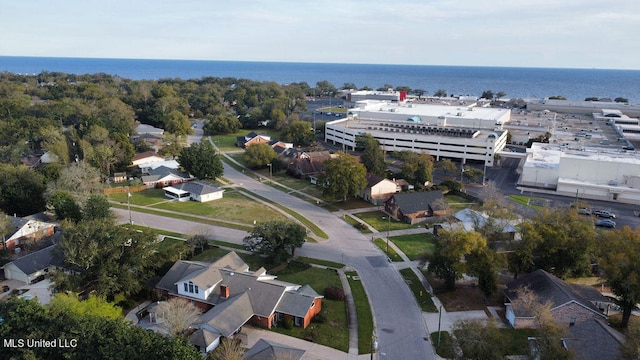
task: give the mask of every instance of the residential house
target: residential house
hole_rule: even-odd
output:
[[[260,143],[264,143],[269,144],[271,141],[271,137],[267,135],[261,134],[255,132],[251,132],[244,136],[239,136],[236,140],[236,144],[238,147],[245,148],[250,145]]]
[[[397,192],[413,190],[415,189],[414,185],[410,184],[409,182],[404,179],[395,179],[393,180],[397,187],[396,193]]]
[[[141,124],[136,127],[136,134],[131,135],[131,140],[140,140],[152,147],[153,147],[157,152],[162,145],[163,141],[164,129],[154,127],[150,125],[145,124]]]
[[[57,245],[54,244],[34,252],[30,253],[4,265],[4,278],[11,279],[23,282],[27,284],[31,284],[41,280],[51,272],[56,269],[62,266],[64,260],[63,255],[55,251]]]
[[[24,217],[10,217],[10,225],[8,230],[5,234],[1,234],[0,241],[4,240],[4,247],[11,253],[17,253],[21,251],[27,243],[32,243],[53,235],[54,233],[55,224],[49,222],[45,215],[35,215]]]
[[[606,320],[607,316],[601,311],[609,304],[610,300],[592,287],[566,283],[566,282],[543,270],[539,269],[531,273],[519,277],[508,284],[505,292],[506,304],[505,302],[506,312],[505,317],[514,328],[535,328],[535,320],[533,316],[525,307],[518,303],[518,289],[527,288],[536,296],[538,301],[543,304],[548,302],[553,318],[560,322],[571,326],[592,319]]]
[[[142,168],[142,164],[143,165],[156,162],[160,162],[165,160],[165,158],[160,156],[154,151],[149,151],[145,152],[136,154],[132,160],[132,165],[135,166]]]
[[[396,183],[386,178],[369,173],[366,174],[367,185],[360,193],[360,197],[366,201],[368,201],[375,205],[379,205],[383,203],[398,191]]]
[[[223,198],[224,189],[207,181],[192,181],[185,183],[177,184],[173,186],[163,188],[167,197],[181,201],[193,200],[199,202],[206,202]]]
[[[311,177],[316,177],[323,172],[323,166],[324,162],[334,157],[330,152],[326,151],[308,152],[300,151],[293,149],[288,149],[291,151],[285,151],[281,159],[287,163],[287,173],[293,176],[303,179]]]
[[[204,311],[195,325],[197,331],[192,335],[192,339],[201,350],[206,351],[217,346],[221,337],[229,338],[238,332],[242,326],[248,323],[264,328],[269,328],[285,317],[291,318],[295,326],[306,328],[317,313],[321,310],[323,297],[315,292],[311,287],[294,284],[277,280],[275,276],[267,274],[264,267],[252,272],[235,252],[231,252],[213,263],[190,261],[177,261],[155,287],[167,298],[176,297],[187,299]]]
[[[624,341],[624,336],[609,326],[602,319],[592,319],[575,324],[574,326],[569,327],[568,334],[563,340],[565,347],[575,354],[575,360],[590,360],[594,359],[603,360],[616,360],[620,358],[620,351]]]
[[[139,170],[140,168],[141,173],[145,174],[151,171],[160,167],[164,167],[172,169],[179,169],[180,167],[179,163],[174,159],[166,159],[166,160],[147,163],[139,165]]]
[[[439,227],[452,230],[461,229],[465,231],[476,231],[488,226],[492,228],[493,234],[499,235],[500,240],[519,240],[519,235],[516,227],[521,221],[521,219],[515,219],[489,218],[489,216],[484,213],[473,210],[468,207],[453,214],[453,217],[460,222],[447,223],[439,224]],[[434,227],[434,234],[435,232],[438,227]]]
[[[441,191],[438,190],[434,191],[430,191],[406,193],[397,193],[391,196],[385,203],[385,210],[395,218],[410,224],[414,224],[426,221],[429,217],[445,215],[449,213],[449,207]]]
[[[295,348],[274,342],[260,339],[249,349],[243,354],[243,360],[275,360],[279,359],[296,360],[302,359],[306,351],[301,349]]]
[[[190,181],[193,177],[186,173],[180,171],[176,169],[172,169],[165,166],[160,166],[160,167],[150,170],[147,174],[142,176],[141,179],[144,184],[148,188],[170,186]]]
[[[114,173],[111,179],[110,180],[114,183],[119,183],[127,181],[127,173],[125,172],[114,172]]]

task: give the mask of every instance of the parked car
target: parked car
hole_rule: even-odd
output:
[[[616,223],[612,220],[608,219],[600,219],[596,221],[595,225],[599,227],[614,228],[616,227]]]
[[[594,210],[593,213],[595,215],[598,217],[607,218],[611,219],[612,218],[616,218],[615,214],[607,210]]]
[[[584,215],[592,215],[592,213],[591,209],[587,208],[580,208],[578,211],[579,214]]]

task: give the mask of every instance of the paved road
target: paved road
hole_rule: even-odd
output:
[[[434,353],[430,343],[426,340],[428,334],[421,310],[397,270],[389,263],[381,251],[365,236],[335,215],[321,208],[256,181],[225,164],[225,178],[236,184],[240,184],[249,190],[289,208],[312,220],[328,234],[329,240],[317,243],[307,243],[297,251],[298,255],[311,257],[343,263],[358,271],[368,295],[374,318],[380,359],[434,359]],[[132,211],[132,219],[135,224],[187,234],[205,233],[219,240],[236,243],[240,243],[247,232],[186,221]],[[129,217],[127,210],[114,209],[121,222],[127,222]]]
[[[399,359],[432,359],[434,356],[431,344],[425,340],[427,329],[416,301],[398,272],[387,260],[383,253],[364,235],[335,215],[317,206],[263,184],[239,172],[225,164],[225,178],[236,184],[241,184],[250,191],[287,207],[310,219],[327,233],[329,237],[328,241],[317,243],[307,243],[296,253],[300,255],[344,263],[358,271],[369,297],[376,324],[380,358]]]

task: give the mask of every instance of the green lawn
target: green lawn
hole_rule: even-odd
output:
[[[395,250],[391,247],[388,248],[388,253],[387,250],[387,242],[384,240],[380,238],[375,238],[374,242],[392,261],[396,262],[403,261],[402,259]]]
[[[351,225],[357,229],[362,233],[371,233],[371,231],[367,227],[363,227],[358,221],[350,216],[346,215],[345,214],[342,218],[343,220]]]
[[[407,268],[400,270],[400,273],[409,287],[413,293],[415,297],[417,302],[423,311],[428,312],[439,312],[432,300],[429,292],[423,287],[422,283],[412,269]]]
[[[407,224],[407,223],[396,220],[393,218],[389,219],[386,214],[381,211],[374,211],[370,212],[366,212],[353,214],[357,217],[361,219],[376,229],[380,232],[386,232],[388,228],[390,231],[397,230],[407,229],[416,227],[416,225]]]
[[[300,262],[311,264],[315,264],[329,267],[337,269],[344,267],[344,264],[323,260],[305,257],[298,257],[296,260]]]
[[[532,208],[537,210],[541,210],[545,207],[543,206],[536,205],[532,205],[531,206],[530,201],[538,201],[542,202],[546,201],[545,199],[532,197],[521,195],[511,195],[507,197],[513,201],[519,204],[531,207]]]
[[[169,210],[182,212],[195,215],[211,217],[219,219],[251,224],[255,221],[260,222],[275,220],[283,220],[287,218],[284,215],[268,206],[250,199],[236,191],[225,191],[223,199],[202,203],[193,201],[179,202],[178,201],[159,204],[155,207]]]
[[[164,191],[161,189],[148,189],[140,192],[132,192],[129,198],[129,204],[134,205],[144,206],[148,206],[159,202],[171,200],[164,196]],[[123,193],[119,193],[106,196],[109,200],[119,202],[126,205],[127,203],[127,192]]]
[[[295,327],[287,330],[282,327],[272,328],[273,331],[300,338],[305,338],[311,335],[314,342],[347,352],[349,347],[349,333],[344,302],[335,300],[323,299],[321,313],[324,318],[324,323],[312,322],[305,330],[300,327]],[[301,262],[293,261],[288,267],[280,271],[275,274],[280,280],[298,284],[308,284],[320,294],[324,293],[324,289],[329,286],[334,286],[342,288],[340,280],[335,270],[311,267],[307,264]]]
[[[327,210],[332,212],[340,210],[351,210],[372,207],[373,205],[368,202],[361,199],[356,198],[352,198],[345,201],[330,201],[326,204],[324,206]]]
[[[435,240],[435,236],[431,233],[423,233],[419,234],[414,234],[394,236],[389,239],[411,260],[419,260],[423,254],[430,254],[433,250],[433,244]]]
[[[370,353],[371,347],[371,335],[374,329],[373,324],[373,320],[369,303],[368,298],[361,281],[352,279],[357,273],[355,272],[346,272],[346,273],[355,303],[358,322],[358,350],[359,354],[365,354]]]

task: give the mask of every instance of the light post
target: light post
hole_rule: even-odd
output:
[[[129,223],[130,225],[134,222],[132,222],[132,218],[130,206],[130,197],[132,196],[129,190],[129,189],[128,185],[126,189],[127,191],[127,204],[129,216]]]
[[[269,172],[270,180],[272,180],[272,165],[271,163],[267,163],[269,164],[265,164],[269,167]]]
[[[461,170],[460,181],[462,185],[463,182],[463,174],[466,170],[464,168],[463,164],[461,164]]]

